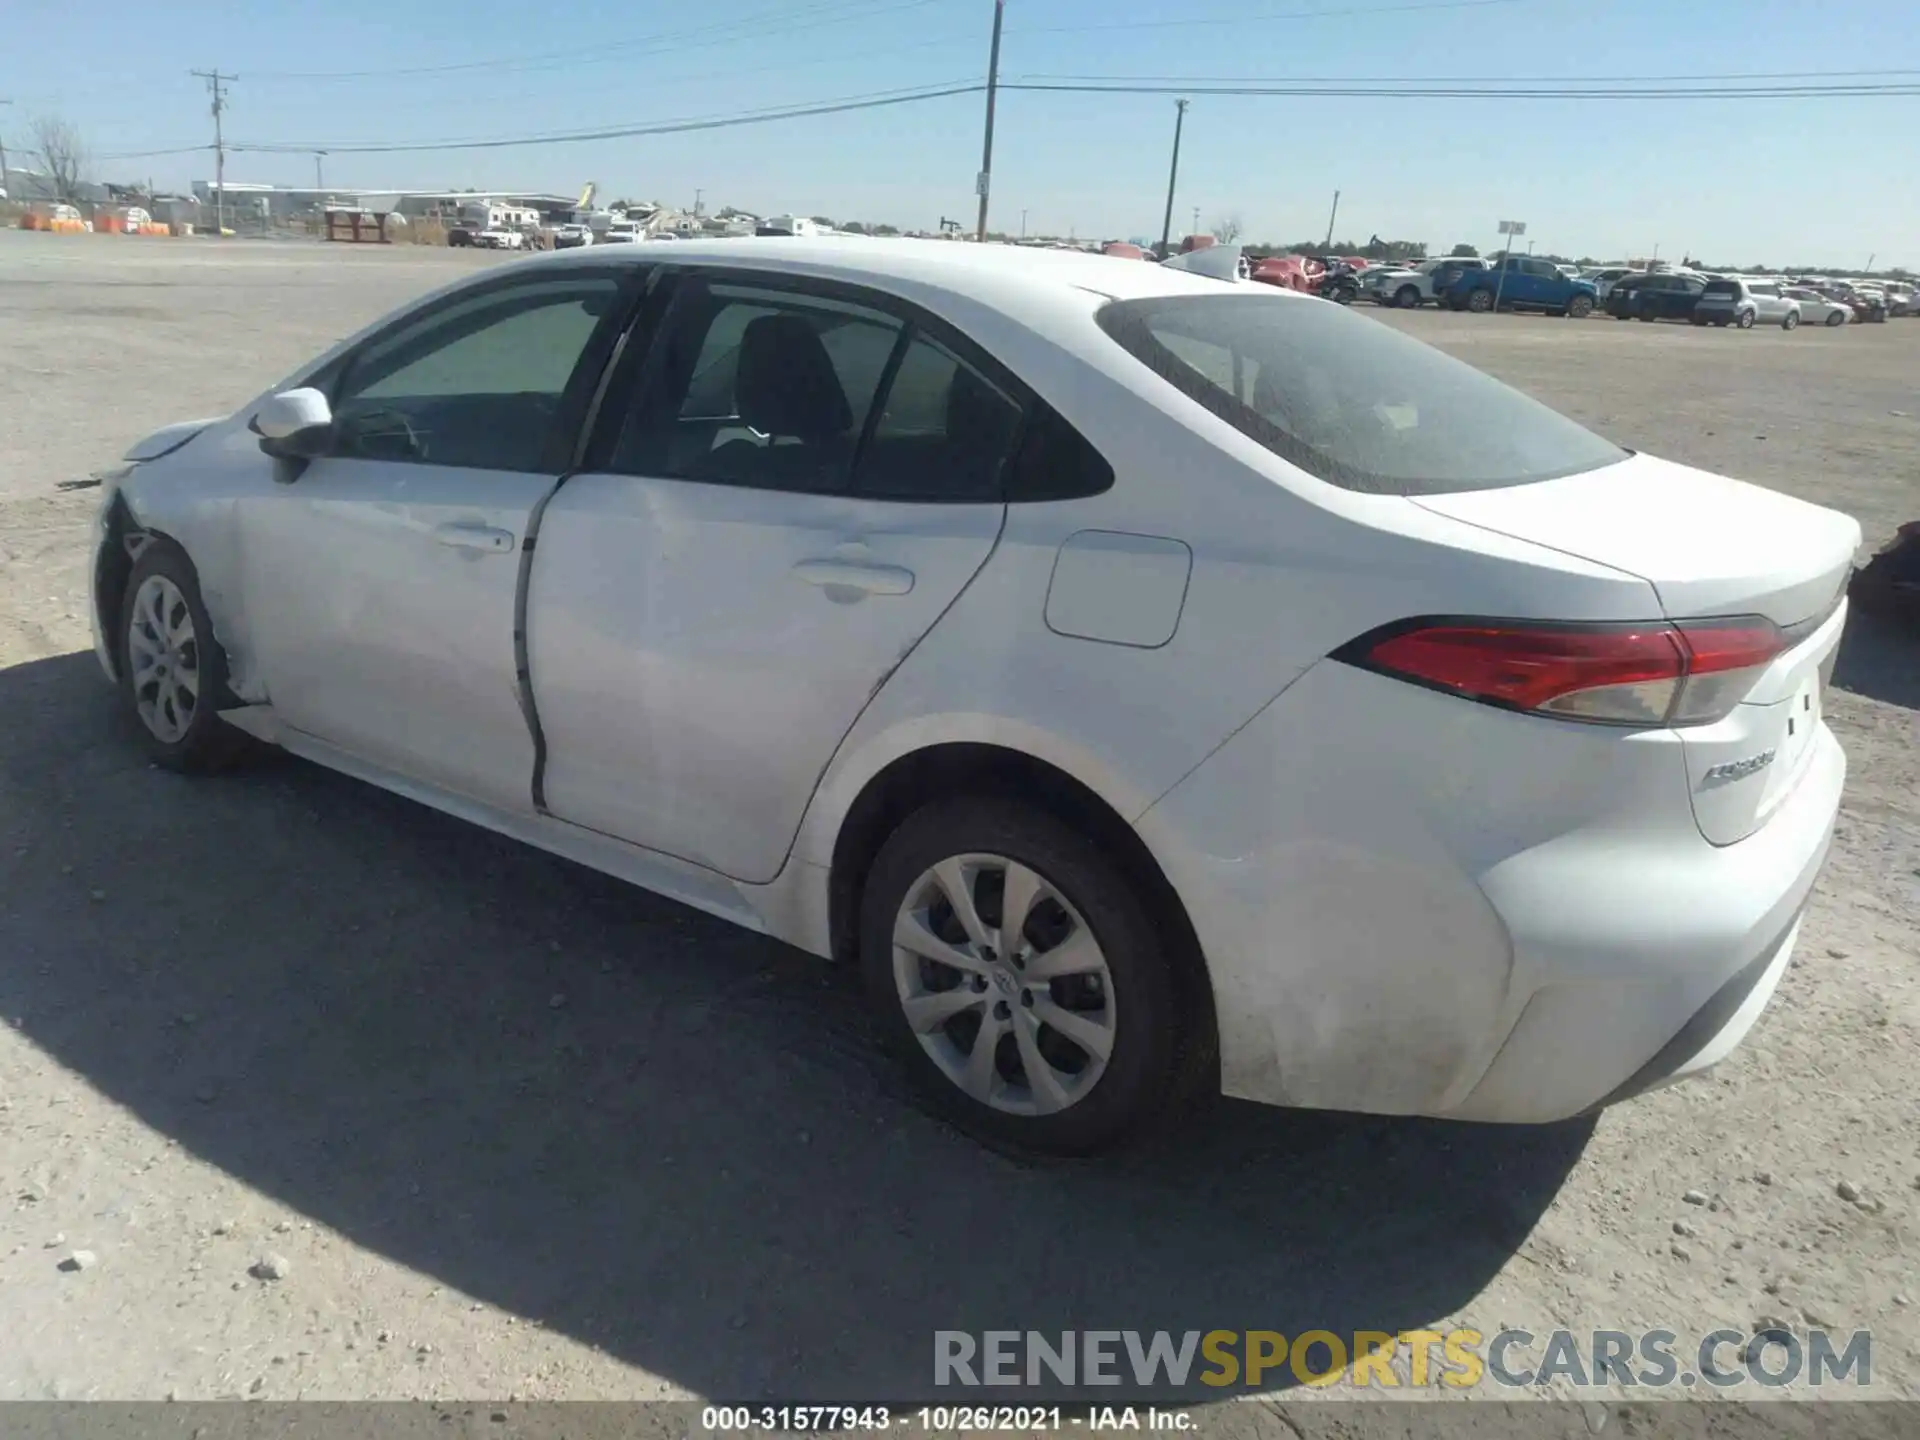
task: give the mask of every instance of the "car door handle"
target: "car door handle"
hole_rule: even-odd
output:
[[[913,572],[899,567],[835,559],[810,559],[795,564],[791,572],[803,582],[824,587],[842,587],[878,595],[903,595],[911,592],[915,579]]]
[[[432,534],[440,544],[466,549],[480,550],[495,553],[506,553],[513,549],[515,537],[511,531],[474,524],[449,523],[437,527]]]

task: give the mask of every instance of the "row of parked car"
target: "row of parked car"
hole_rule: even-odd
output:
[[[1685,320],[1695,324],[1748,328],[1763,323],[1790,330],[1804,323],[1831,326],[1920,313],[1920,301],[1910,285],[1892,281],[1851,280],[1821,276],[1759,277],[1668,268],[1647,270],[1613,267],[1584,270],[1528,256],[1511,255],[1489,258],[1443,257],[1408,267],[1369,265],[1359,276],[1360,295],[1383,305],[1412,309],[1428,303],[1486,314],[1496,309],[1532,310],[1583,318],[1599,308],[1618,319]]]

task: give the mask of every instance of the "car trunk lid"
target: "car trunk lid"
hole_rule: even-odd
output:
[[[1616,466],[1530,485],[1420,497],[1414,503],[1449,517],[1632,573],[1652,584],[1667,618],[1675,621],[1754,615],[1764,617],[1785,632],[1787,647],[1752,679],[1743,699],[1721,721],[1683,728],[1696,819],[1707,840],[1731,844],[1758,830],[1798,784],[1817,743],[1824,686],[1836,656],[1845,611],[1840,603],[1861,538],[1859,524],[1846,515],[1762,488],[1638,454]]]

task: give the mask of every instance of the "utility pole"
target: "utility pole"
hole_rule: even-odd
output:
[[[216,173],[215,181],[216,201],[216,235],[224,235],[224,164],[223,115],[226,97],[224,85],[237,79],[237,75],[224,74],[216,69],[209,71],[190,71],[192,75],[207,81],[212,98],[211,109],[215,131]]]
[[[324,194],[325,190],[323,168],[323,159],[329,152],[325,150],[315,150],[314,155],[316,170],[316,189]]]
[[[1334,194],[1325,244],[1324,248],[1331,250],[1341,192],[1337,189]]]
[[[693,215],[696,220],[700,218],[701,214],[701,209],[704,192],[704,188],[696,188],[696,197],[693,209]]]
[[[0,137],[0,191],[4,191],[6,187],[6,181],[7,171],[4,140]],[[0,99],[0,106],[11,106],[14,102],[10,99]]]
[[[1195,205],[1192,210],[1193,218],[1193,223],[1190,234],[1197,235],[1200,233],[1200,213],[1201,207]]]
[[[1171,218],[1177,181],[1179,158],[1185,114],[1191,101],[1186,98],[1179,98],[1176,103],[1176,127],[1173,145],[1166,205],[1163,221],[1163,232],[1160,245],[1160,258],[1165,259],[1171,254],[1170,246]]]
[[[975,182],[979,201],[976,231],[976,241],[984,243],[987,234],[999,63],[1005,0],[996,0],[991,36],[987,83],[982,166]]]
[[[1021,237],[1024,241],[1027,235],[1027,222],[1029,211],[1023,207],[1021,214]]]

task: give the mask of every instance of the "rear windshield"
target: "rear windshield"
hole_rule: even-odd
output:
[[[1708,282],[1704,287],[1703,294],[1708,296],[1739,297],[1741,287],[1738,282],[1720,280]]]
[[[1217,295],[1169,296],[1107,304],[1097,314],[1109,337],[1170,384],[1277,455],[1321,480],[1348,490],[1406,496],[1430,495],[1531,483],[1596,469],[1625,459],[1625,451],[1497,380],[1377,321],[1332,303],[1241,289]]]

